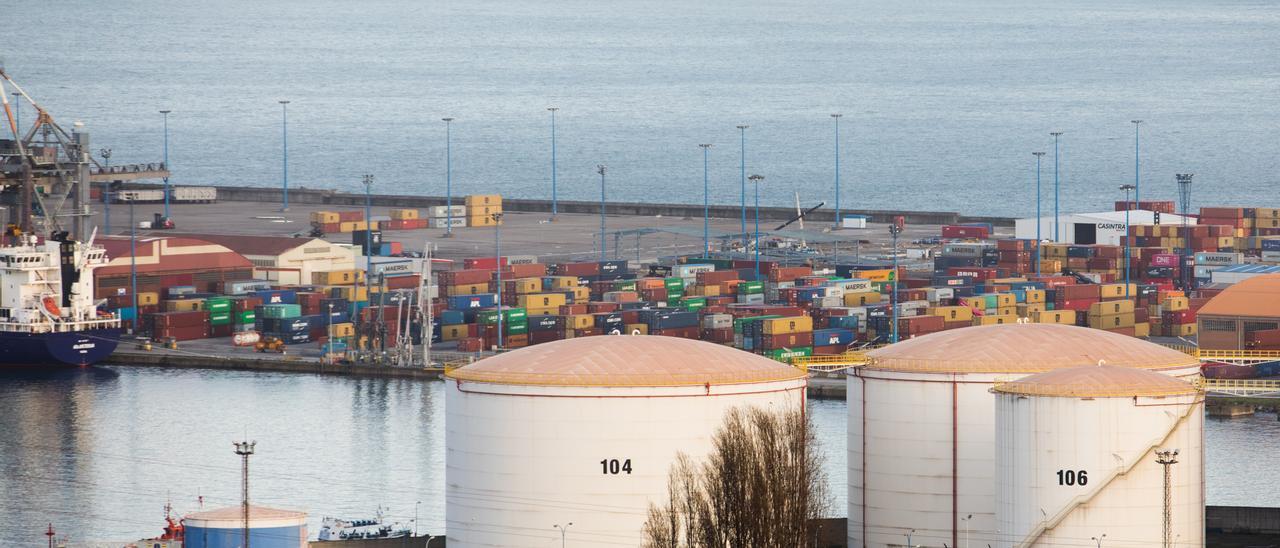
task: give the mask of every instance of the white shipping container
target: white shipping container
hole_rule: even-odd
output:
[[[725,328],[729,328],[733,326],[733,316],[729,314],[709,314],[703,317],[703,328],[710,329]]]
[[[1210,278],[1213,271],[1222,267],[1218,266],[1195,266],[1193,274],[1195,278],[1208,279]]]
[[[163,202],[165,194],[163,190],[123,190],[115,192],[116,202],[127,202],[131,201],[136,203],[159,202]]]
[[[452,217],[465,217],[465,205],[455,205],[453,206],[435,206],[428,208],[428,218],[441,217],[450,217],[450,210],[452,210]]]
[[[954,288],[926,288],[926,296],[929,302],[936,303],[946,299],[950,299],[954,298]]]
[[[845,215],[842,219],[842,228],[867,228],[867,217],[863,215]]]
[[[673,266],[672,271],[673,276],[684,278],[692,278],[696,279],[696,274],[699,272],[707,272],[714,271],[714,266],[707,264],[684,264]]]
[[[745,295],[741,294],[736,297],[737,304],[764,304],[765,300],[765,295],[761,294],[747,294]]]
[[[1261,253],[1261,258],[1264,262],[1275,263],[1280,263],[1280,251],[1265,251]]]
[[[520,264],[534,264],[538,262],[538,259],[536,255],[511,255],[507,257],[507,265]]]
[[[949,257],[981,257],[985,250],[993,247],[986,244],[973,244],[955,243],[953,244],[947,244],[943,249],[942,255]]]
[[[866,279],[849,279],[847,280],[837,280],[825,282],[827,286],[841,288],[844,293],[854,293],[872,291],[872,286],[871,281]]]
[[[1209,265],[1220,266],[1236,264],[1241,264],[1243,261],[1243,253],[1217,252],[1196,252],[1194,258],[1196,265]]]
[[[197,202],[206,203],[216,201],[217,195],[217,189],[213,187],[180,186],[171,188],[171,197],[174,201],[181,202]]]
[[[456,228],[462,228],[466,226],[466,218],[461,216],[456,216],[450,221],[449,219],[442,217],[433,217],[428,220],[429,227],[434,228],[445,228],[449,226]]]
[[[843,296],[828,296],[815,299],[815,303],[821,308],[828,308],[843,305]]]

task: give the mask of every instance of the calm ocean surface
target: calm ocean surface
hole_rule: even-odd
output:
[[[566,200],[598,198],[597,163],[608,164],[610,200],[699,202],[700,143],[712,143],[711,178],[719,203],[736,203],[739,181],[739,124],[748,124],[746,170],[765,175],[764,203],[833,201],[833,112],[842,112],[842,206],[954,210],[982,214],[1028,214],[1034,210],[1034,150],[1047,150],[1046,181],[1052,181],[1052,130],[1065,131],[1061,149],[1064,210],[1107,208],[1134,175],[1133,119],[1142,118],[1143,197],[1175,199],[1174,172],[1195,172],[1198,204],[1280,206],[1280,128],[1280,4],[1270,1],[1171,0],[842,2],[833,0],[664,2],[472,0],[468,1],[218,0],[194,4],[148,0],[39,2],[10,0],[0,10],[25,22],[7,27],[3,52],[8,70],[62,122],[84,120],[97,146],[113,147],[113,163],[160,160],[162,153],[161,109],[170,108],[170,154],[175,184],[279,185],[281,175],[280,99],[289,104],[290,184],[356,190],[362,173],[374,173],[378,190],[444,194],[444,116],[453,116],[454,193],[500,192],[513,197],[548,198],[550,174],[549,106],[558,106],[559,189]]]
[[[41,525],[50,522],[73,540],[128,540],[159,533],[166,498],[182,513],[194,511],[201,495],[209,508],[238,504],[239,462],[231,443],[246,436],[259,442],[251,464],[253,500],[265,505],[309,511],[313,535],[324,515],[355,517],[371,515],[380,504],[390,508],[389,515],[409,522],[417,500],[422,531],[442,532],[444,501],[444,383],[438,382],[312,376],[308,375],[118,367],[0,376],[0,516],[0,536],[7,545],[32,545],[43,540]],[[1213,505],[1280,506],[1274,455],[1280,448],[1280,425],[1274,414],[1260,414],[1250,418],[1206,421],[1208,502]],[[816,400],[809,403],[827,459],[834,513],[845,514],[845,445],[847,408],[844,402]]]

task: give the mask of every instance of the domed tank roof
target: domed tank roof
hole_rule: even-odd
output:
[[[1229,287],[1211,299],[1198,311],[1196,315],[1263,317],[1280,317],[1280,306],[1275,306],[1280,300],[1280,274],[1269,274],[1251,277]]]
[[[1098,365],[1099,361],[1122,367],[1157,370],[1199,367],[1198,359],[1178,351],[1128,336],[1102,330],[1057,324],[1041,324],[1029,323],[979,326],[948,330],[907,340],[869,352],[866,369],[907,372],[956,373],[1033,373],[1064,368]]]
[[[1031,375],[1015,381],[995,384],[994,391],[1010,394],[1063,397],[1112,397],[1193,395],[1198,391],[1192,384],[1169,376],[1151,371],[1106,365],[1061,369]]]
[[[682,338],[640,335],[609,335],[576,338],[544,343],[490,357],[449,372],[447,376],[461,381],[521,385],[578,386],[693,386],[772,382],[805,378],[806,372],[764,357],[722,345]]]
[[[192,523],[207,523],[211,525],[222,525],[228,523],[242,523],[244,509],[240,506],[235,506],[193,513],[184,517],[184,521]],[[307,516],[305,512],[286,510],[250,505],[250,519],[251,525],[267,522],[275,523],[282,522],[293,522],[304,523]]]

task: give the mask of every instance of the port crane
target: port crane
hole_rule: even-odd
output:
[[[166,177],[170,174],[164,164],[141,164],[104,167],[93,158],[89,135],[78,121],[69,132],[15,81],[0,62],[0,103],[4,111],[4,131],[0,131],[0,223],[8,234],[35,233],[46,237],[60,231],[70,232],[76,240],[89,237],[92,223],[89,192],[91,183]],[[35,112],[35,118],[28,128],[21,128],[17,119],[16,104],[9,101],[11,93],[31,106]]]

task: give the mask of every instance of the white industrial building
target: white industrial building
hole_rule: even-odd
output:
[[[446,391],[446,522],[448,546],[455,548],[529,546],[559,546],[561,532],[552,526],[573,524],[568,533],[574,546],[640,546],[644,542],[643,527],[649,505],[668,502],[668,472],[681,451],[697,462],[712,450],[712,436],[730,408],[755,406],[784,411],[803,410],[808,375],[800,370],[751,353],[702,341],[660,336],[621,335],[578,338],[545,343],[488,358],[449,372]]]
[[[1095,244],[1122,245],[1125,234],[1125,211],[1106,211],[1108,212],[1064,214],[1060,216],[1058,242],[1084,245]],[[1160,214],[1145,210],[1132,210],[1128,212],[1130,225],[1151,225],[1156,224],[1182,226],[1183,217],[1175,214]],[[1015,220],[1015,237],[1021,239],[1036,239],[1037,218],[1032,217]],[[1050,215],[1039,217],[1040,239],[1053,241],[1055,217]],[[1192,226],[1196,224],[1196,218],[1187,217],[1187,225]]]
[[[254,278],[276,282],[280,284],[304,285],[312,283],[312,273],[345,270],[357,268],[355,260],[356,252],[352,246],[335,244],[319,238],[235,235],[187,234],[186,236],[218,244],[238,253],[248,259],[254,265]],[[359,268],[366,266],[361,262]]]
[[[958,546],[966,535],[972,546],[1004,545],[996,520],[996,442],[994,385],[1042,372],[1108,363],[1127,368],[1150,370],[1177,378],[1192,379],[1200,374],[1200,360],[1187,354],[1128,336],[1075,326],[1048,324],[1006,324],[949,330],[905,341],[868,353],[868,365],[852,370],[848,378],[848,545],[853,548],[902,546],[910,533],[912,544],[923,546]]]
[[[1193,384],[1154,372],[1107,365],[1055,370],[996,385],[996,513],[1000,542],[992,546],[1024,548],[1051,548],[1088,545],[1085,540],[1100,539],[1104,547],[1145,548],[1163,545],[1165,505],[1164,481],[1166,465],[1169,473],[1168,539],[1176,546],[1204,546],[1203,396]]]

